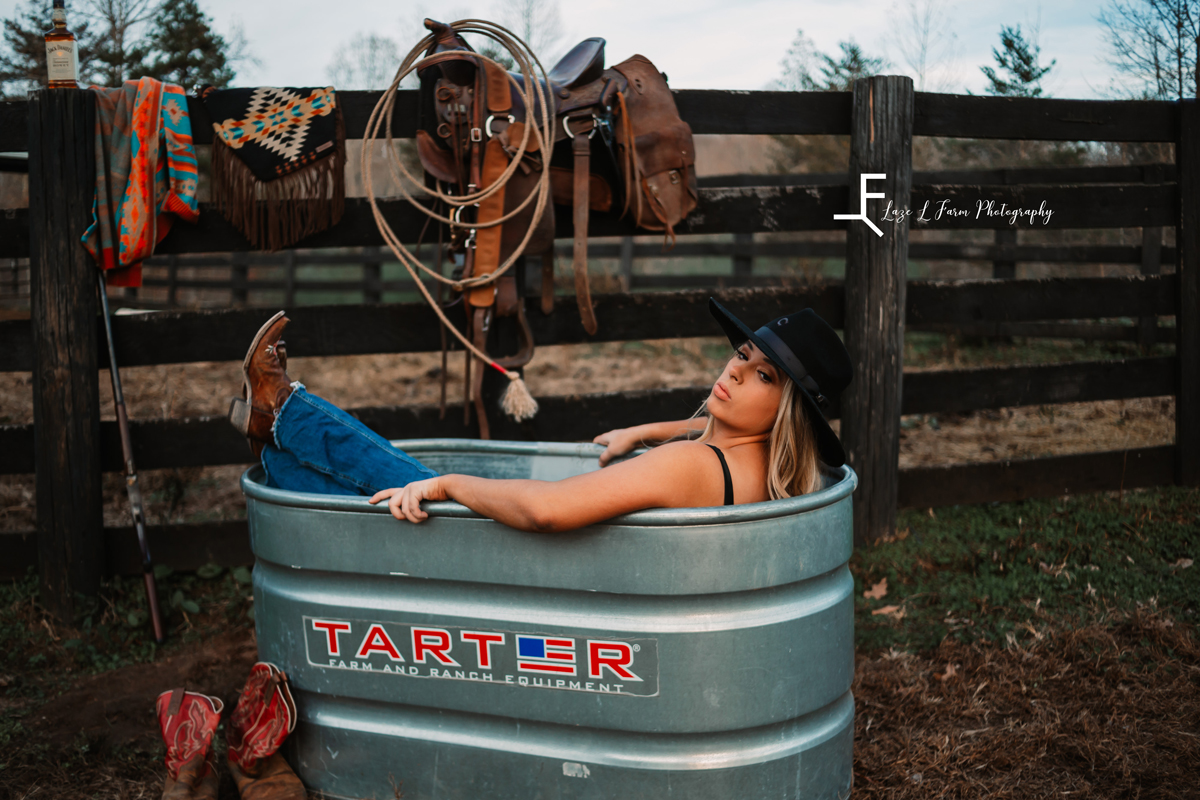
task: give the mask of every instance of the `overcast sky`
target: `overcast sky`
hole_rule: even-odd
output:
[[[803,29],[821,51],[833,52],[841,41],[852,38],[871,54],[883,54],[894,63],[890,72],[909,73],[894,37],[904,29],[908,0],[656,0],[596,0],[559,2],[567,40],[598,36],[606,37],[609,64],[641,52],[667,73],[674,88],[767,89],[798,30]],[[405,0],[342,0],[333,3],[314,0],[199,0],[220,33],[240,25],[260,65],[242,65],[236,85],[304,86],[329,83],[328,68],[338,47],[359,33],[372,31],[398,38],[405,53],[415,42],[415,32],[423,15],[461,14],[497,19],[496,0],[451,0],[445,3]],[[982,93],[985,81],[978,67],[992,63],[991,50],[998,42],[1000,25],[1021,25],[1027,30],[1039,21],[1043,62],[1058,60],[1045,85],[1048,94],[1058,97],[1097,98],[1111,95],[1113,72],[1106,62],[1103,32],[1095,17],[1108,0],[1008,0],[996,3],[940,0],[951,18],[956,54],[933,79],[935,90]],[[0,0],[0,16],[11,17],[17,1]],[[68,13],[81,3],[68,1]]]

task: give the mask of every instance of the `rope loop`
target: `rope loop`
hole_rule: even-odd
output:
[[[474,346],[448,319],[421,279],[420,271],[459,292],[492,284],[509,270],[525,250],[537,227],[531,223],[522,240],[507,259],[494,271],[486,275],[457,279],[447,277],[421,263],[402,243],[379,208],[373,184],[371,155],[382,126],[385,136],[385,160],[405,199],[430,219],[452,226],[463,227],[453,219],[458,209],[476,204],[500,190],[518,168],[535,135],[545,161],[537,186],[516,208],[496,219],[470,226],[475,228],[492,227],[504,224],[534,202],[533,221],[540,220],[550,201],[549,149],[555,138],[546,70],[529,46],[511,31],[493,22],[477,19],[464,19],[450,24],[456,32],[478,34],[491,39],[511,55],[524,80],[519,83],[499,62],[481,53],[468,51],[444,51],[428,57],[421,55],[435,42],[432,34],[423,37],[406,57],[369,117],[363,139],[361,166],[365,193],[380,233],[395,257],[406,269],[445,327],[477,358],[501,371],[513,382],[520,375],[500,368],[482,351]],[[411,174],[400,158],[393,135],[392,120],[399,85],[406,76],[455,52],[461,52],[468,58],[495,66],[506,72],[509,81],[521,96],[528,115],[540,110],[539,124],[526,124],[518,147],[505,170],[493,184],[460,196],[444,192],[435,184],[431,190]],[[410,183],[453,210],[448,217],[421,203],[408,191]]]

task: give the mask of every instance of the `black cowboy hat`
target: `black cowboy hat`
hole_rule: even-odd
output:
[[[799,389],[815,434],[821,461],[832,467],[841,467],[845,462],[845,452],[837,436],[826,421],[823,410],[833,402],[850,383],[852,376],[852,365],[848,352],[835,331],[810,308],[780,317],[753,331],[714,299],[710,297],[709,310],[720,324],[732,344],[738,346],[749,340],[794,382]]]

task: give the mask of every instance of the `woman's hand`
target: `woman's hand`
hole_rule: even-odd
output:
[[[444,501],[450,499],[443,484],[443,475],[410,483],[403,487],[386,489],[378,492],[368,500],[373,505],[387,498],[389,511],[397,520],[406,520],[413,523],[418,523],[428,518],[428,513],[421,509],[420,504],[421,500]]]
[[[642,443],[642,437],[636,429],[628,428],[624,429],[615,429],[599,435],[593,439],[593,443],[605,445],[606,449],[602,452],[599,458],[600,467],[604,467],[613,460],[630,452]]]

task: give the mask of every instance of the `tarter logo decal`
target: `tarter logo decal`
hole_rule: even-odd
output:
[[[350,631],[351,627],[349,623],[344,622],[313,619],[311,623],[314,630],[323,630],[327,632],[328,638],[327,648],[328,652],[331,656],[341,656],[340,652],[338,634]]]
[[[591,639],[581,636],[532,632],[490,631],[360,620],[327,619],[304,616],[303,626],[308,664],[315,667],[419,678],[435,678],[501,684],[513,686],[647,697],[658,695],[658,662],[657,639]]]

